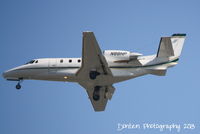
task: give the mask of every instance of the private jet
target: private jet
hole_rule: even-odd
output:
[[[183,46],[185,40],[186,34],[174,34],[169,37],[161,37],[159,47],[157,53],[153,55],[145,56],[139,53],[121,50],[106,50],[102,52],[100,48],[93,32],[87,31],[83,32],[82,43],[82,58],[46,58],[34,59],[30,61],[23,65],[8,70],[3,73],[3,77],[8,80],[14,81],[18,81],[15,89],[21,89],[21,82],[24,80],[41,80],[56,81],[71,82],[75,82],[81,85],[86,91],[92,104],[95,111],[104,111],[108,100],[111,100],[115,90],[113,84],[148,74],[163,76],[165,75],[168,68],[176,65],[179,59]]]

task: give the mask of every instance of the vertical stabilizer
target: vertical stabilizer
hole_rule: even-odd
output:
[[[160,41],[160,43],[157,54],[157,57],[165,57],[174,56],[173,45],[172,47],[171,37],[162,37]]]
[[[179,57],[181,53],[183,46],[186,35],[187,34],[174,34],[170,37],[162,37],[160,41],[160,43],[157,54],[157,57],[168,57],[172,56]]]
[[[174,52],[174,56],[179,57],[181,53],[183,46],[185,40],[186,34],[173,34],[171,38],[171,40]]]

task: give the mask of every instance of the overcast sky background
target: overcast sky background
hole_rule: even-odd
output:
[[[88,30],[94,32],[102,50],[111,49],[128,50],[142,53],[145,55],[156,53],[161,36],[169,36],[175,33],[186,33],[187,37],[181,57],[177,66],[169,69],[165,77],[161,77],[149,75],[116,84],[115,83],[116,91],[111,101],[109,101],[104,112],[94,112],[91,104],[84,89],[75,83],[39,81],[27,80],[22,83],[22,89],[19,91],[15,89],[16,82],[7,81],[0,77],[0,134],[64,134],[68,133],[85,134],[100,134],[105,133],[114,134],[118,133],[131,134],[135,133],[140,134],[166,134],[170,131],[159,132],[159,130],[131,130],[117,131],[117,123],[130,123],[137,124],[150,123],[169,124],[173,123],[181,125],[191,123],[197,127],[193,130],[181,130],[181,134],[197,134],[200,130],[200,79],[199,81],[200,70],[199,54],[200,48],[199,42],[200,36],[200,2],[197,0],[170,0],[166,1],[156,0],[149,1],[139,0],[103,0],[99,1],[95,0],[68,0],[64,1],[58,0],[52,1],[48,0],[0,0],[0,73],[6,70],[25,63],[30,60],[35,58],[54,57],[80,57],[82,44],[82,32]],[[171,134],[177,133],[174,129]]]

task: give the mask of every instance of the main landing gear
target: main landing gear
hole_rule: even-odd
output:
[[[97,76],[101,74],[100,73],[96,71],[90,71],[89,76],[91,77],[89,78],[93,80],[96,79]]]
[[[21,89],[21,85],[20,84],[22,81],[22,79],[20,79],[17,84],[16,87],[17,90]]]
[[[98,101],[100,98],[100,89],[101,87],[100,86],[96,86],[94,89],[93,96],[93,100]]]

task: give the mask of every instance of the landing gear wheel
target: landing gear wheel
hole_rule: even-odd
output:
[[[19,89],[17,90],[21,89],[21,85],[20,84],[23,80],[23,78],[19,78],[19,80],[16,86],[16,89]]]
[[[16,85],[16,89],[19,89],[17,90],[21,89],[21,85],[19,83]]]
[[[98,95],[93,95],[93,99],[96,101],[98,101],[100,98],[100,96]]]
[[[91,77],[89,78],[93,80],[96,79],[97,76],[101,74],[100,73],[96,71],[90,71],[89,76]]]
[[[100,98],[100,86],[96,86],[94,89],[93,96],[93,100],[98,101]]]

